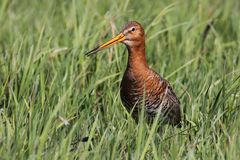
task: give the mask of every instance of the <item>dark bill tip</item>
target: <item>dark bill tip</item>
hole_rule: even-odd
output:
[[[96,48],[84,54],[87,56],[90,56],[96,54],[99,50],[100,52],[100,47],[96,47]]]

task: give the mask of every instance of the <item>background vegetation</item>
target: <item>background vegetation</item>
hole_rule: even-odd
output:
[[[236,0],[218,0],[214,1],[200,0],[175,1],[171,0],[152,1],[138,0],[115,1],[111,0],[71,0],[56,1],[52,0],[0,0],[0,7],[0,159],[166,159],[238,159],[240,147],[240,59],[240,27],[239,18],[240,2]],[[91,58],[85,57],[84,53],[100,43],[104,42],[118,33],[123,25],[130,20],[137,20],[144,26],[147,38],[147,58],[149,65],[169,81],[180,99],[183,115],[183,126],[180,130],[168,126],[164,127],[161,135],[157,134],[155,130],[145,125],[143,118],[139,125],[135,123],[127,113],[121,103],[119,95],[119,86],[127,61],[127,53],[124,45],[118,45],[106,50]],[[88,142],[81,142],[82,138],[89,136]]]

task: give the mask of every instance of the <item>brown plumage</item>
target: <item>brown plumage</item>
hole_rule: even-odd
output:
[[[152,120],[159,112],[162,124],[169,124],[180,127],[181,115],[180,107],[180,103],[176,95],[173,91],[169,83],[158,74],[154,71],[148,67],[145,55],[145,37],[144,30],[141,25],[137,22],[133,21],[126,24],[120,34],[111,40],[104,44],[87,53],[87,55],[94,54],[101,50],[119,42],[121,42],[125,44],[128,50],[128,61],[126,69],[121,83],[120,94],[122,102],[125,107],[135,120],[138,121],[139,112],[143,105],[145,106],[145,109],[148,120],[152,121]]]

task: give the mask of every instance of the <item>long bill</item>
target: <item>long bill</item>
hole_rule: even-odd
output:
[[[95,54],[99,51],[103,49],[107,48],[119,42],[121,42],[125,40],[126,38],[123,33],[120,33],[120,34],[113,38],[107,42],[103,44],[88,52],[85,54],[88,56]]]

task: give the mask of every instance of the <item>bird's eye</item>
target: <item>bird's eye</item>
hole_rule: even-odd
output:
[[[136,30],[134,26],[131,30],[133,32]]]

